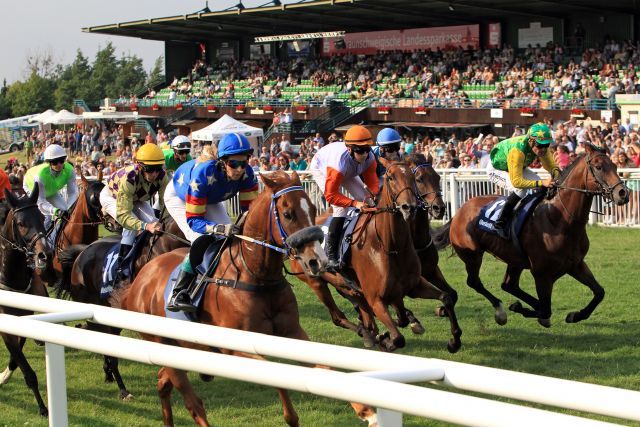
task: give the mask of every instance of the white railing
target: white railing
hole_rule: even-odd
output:
[[[440,175],[443,199],[447,208],[443,221],[448,221],[466,201],[477,196],[498,194],[504,192],[490,182],[485,169],[437,169]],[[631,190],[631,199],[629,203],[621,207],[605,203],[601,197],[596,197],[591,210],[598,213],[591,213],[590,224],[626,226],[640,227],[640,169],[620,169],[619,173],[626,176],[622,179]],[[326,211],[327,205],[316,183],[310,179],[303,179],[302,184],[316,206],[319,214]],[[227,200],[227,209],[231,215],[237,216],[240,210],[238,197]],[[542,177],[549,177],[545,170],[535,170]]]
[[[381,427],[402,425],[402,412],[457,424],[490,426],[517,425],[521,426],[560,425],[567,426],[612,425],[598,421],[403,383],[430,381],[459,389],[636,421],[640,421],[640,392],[434,359],[385,353],[296,340],[193,323],[187,329],[181,321],[92,305],[0,291],[0,305],[47,313],[23,318],[0,313],[0,331],[46,342],[47,384],[51,426],[68,426],[64,358],[64,346],[160,366],[166,366],[270,386],[311,393],[340,400],[361,402],[378,408],[378,422]],[[54,324],[83,319],[115,327],[222,348],[354,371],[346,373],[250,359],[170,346]]]

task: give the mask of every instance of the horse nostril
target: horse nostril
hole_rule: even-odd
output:
[[[407,211],[405,210],[409,210],[411,209],[410,205],[406,204],[402,204],[401,207],[401,209]]]
[[[620,189],[619,192],[619,197],[622,198],[627,198],[628,196],[628,191],[625,189]]]
[[[37,255],[38,259],[41,260],[45,260],[47,259],[47,255],[45,253],[41,252],[40,251]]]

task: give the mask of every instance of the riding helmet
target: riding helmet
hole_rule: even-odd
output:
[[[218,157],[221,158],[227,157],[232,155],[245,154],[249,155],[254,151],[246,137],[237,133],[231,133],[223,136],[218,145]]]

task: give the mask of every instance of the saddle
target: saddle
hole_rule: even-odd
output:
[[[360,212],[355,210],[350,210],[345,220],[341,234],[339,238],[340,243],[338,256],[340,261],[346,265],[350,262],[352,236],[357,220],[360,215]],[[320,226],[324,234],[324,239],[322,245],[326,252],[326,249],[324,242],[327,242],[329,226],[333,218],[329,216],[326,221]]]
[[[545,191],[540,191],[529,194],[522,199],[514,209],[513,215],[507,221],[506,229],[508,237],[518,248],[521,248],[519,237],[525,223],[532,214],[537,206],[543,199],[545,195]],[[495,226],[495,222],[499,217],[507,197],[500,197],[481,208],[477,224],[479,229],[491,234],[498,235]]]
[[[109,250],[104,260],[102,271],[102,282],[100,292],[100,299],[108,299],[115,288],[116,284],[115,282],[117,274],[117,260],[120,248],[120,242],[113,245]],[[123,274],[127,277],[131,277],[133,270],[133,264],[138,257],[141,249],[144,243],[150,234],[148,231],[144,231],[135,238],[132,248],[122,261]]]

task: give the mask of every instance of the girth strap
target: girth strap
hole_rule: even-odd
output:
[[[284,280],[278,282],[273,285],[257,285],[246,282],[235,280],[219,278],[207,278],[206,281],[217,285],[246,291],[259,293],[276,292],[280,291],[288,285],[288,281]]]

